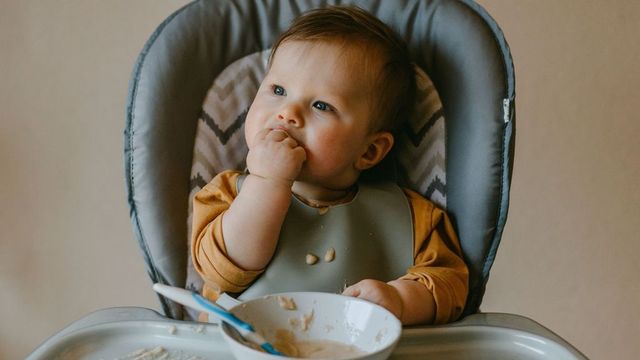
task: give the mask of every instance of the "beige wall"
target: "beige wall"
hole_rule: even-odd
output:
[[[0,359],[21,359],[48,336],[69,323],[97,309],[114,306],[133,305],[157,308],[129,222],[124,185],[122,139],[128,82],[135,59],[149,35],[168,14],[180,6],[180,2],[147,0],[87,1],[80,0],[60,1],[0,1],[0,344]]]
[[[510,215],[482,310],[517,313],[531,317],[565,337],[593,359],[632,359],[640,355],[640,280],[640,263],[634,259],[640,255],[640,169],[639,152],[640,125],[633,107],[640,97],[640,44],[640,1],[480,0],[501,25],[510,43],[516,68],[518,129]],[[127,82],[138,51],[158,23],[185,1],[150,0],[124,1],[0,1],[0,234],[0,359],[20,359],[56,330],[98,308],[129,305],[158,308],[130,229],[123,184],[122,139]]]
[[[564,337],[594,359],[632,359],[640,357],[640,263],[637,259],[640,253],[640,123],[637,108],[640,98],[640,1],[555,0],[535,1],[481,1],[500,24],[509,41],[516,68],[517,124],[516,156],[509,218],[482,310],[520,313],[535,319]]]

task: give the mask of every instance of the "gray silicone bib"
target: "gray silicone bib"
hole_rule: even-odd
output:
[[[273,258],[262,275],[239,297],[243,300],[275,293],[293,291],[315,291],[341,293],[345,285],[351,285],[363,279],[370,278],[385,281],[389,281],[404,275],[409,267],[413,265],[413,231],[411,211],[406,197],[401,189],[393,183],[379,183],[375,184],[360,184],[357,194],[351,202],[330,207],[326,213],[305,204],[294,196],[290,208],[283,225],[278,245]],[[315,265],[309,265],[305,260],[307,254],[315,254],[319,259]],[[331,248],[335,249],[335,258],[329,262],[324,259],[326,252]],[[243,177],[238,182],[240,188]]]

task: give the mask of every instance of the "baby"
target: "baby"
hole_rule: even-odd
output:
[[[393,147],[395,130],[409,117],[415,100],[415,75],[406,44],[377,18],[356,7],[332,7],[303,13],[274,44],[267,73],[247,114],[245,125],[245,137],[249,150],[246,161],[248,174],[228,170],[219,174],[194,197],[192,250],[194,266],[204,281],[203,296],[215,299],[220,292],[239,293],[246,298],[286,291],[343,291],[344,295],[365,299],[387,308],[405,324],[446,323],[454,320],[462,313],[468,290],[468,273],[455,232],[445,213],[413,191],[388,183],[359,181],[360,175],[380,163]],[[324,250],[335,249],[335,260],[310,266],[305,261],[305,255],[312,249],[321,256]]]

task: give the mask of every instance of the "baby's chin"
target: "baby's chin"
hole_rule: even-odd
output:
[[[346,177],[340,181],[340,180],[335,177],[331,177],[328,179],[323,179],[316,174],[313,174],[308,167],[308,164],[304,163],[302,169],[295,181],[305,185],[311,187],[332,192],[350,190],[357,180],[357,176],[353,177]]]

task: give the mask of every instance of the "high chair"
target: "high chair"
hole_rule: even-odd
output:
[[[514,69],[508,45],[499,27],[486,11],[472,0],[327,1],[323,0],[201,0],[190,3],[167,18],[150,37],[140,54],[133,70],[127,103],[124,142],[126,185],[132,225],[152,282],[181,287],[187,286],[189,197],[197,186],[207,180],[195,176],[192,168],[198,123],[213,122],[218,141],[224,145],[241,129],[243,118],[214,119],[201,107],[219,73],[238,60],[268,50],[274,40],[289,24],[294,17],[311,8],[336,4],[354,4],[370,12],[392,27],[407,41],[415,63],[429,75],[441,99],[442,110],[417,127],[407,129],[403,148],[422,152],[421,141],[437,120],[443,126],[441,136],[443,164],[432,165],[431,170],[440,166],[440,176],[431,179],[427,188],[416,189],[444,206],[453,220],[470,273],[470,291],[462,318],[456,323],[431,330],[405,330],[406,342],[451,341],[444,329],[476,329],[469,339],[482,342],[489,329],[505,329],[519,336],[534,336],[537,344],[551,344],[568,358],[585,359],[582,354],[559,337],[531,320],[514,315],[478,313],[507,218],[515,139],[515,86]],[[185,313],[182,307],[160,296],[163,314],[172,319],[185,319]],[[555,353],[540,345],[520,358],[553,358]],[[101,312],[82,322],[104,322],[105,314]],[[411,184],[425,183],[413,175],[404,177],[401,170],[400,179],[412,178]],[[428,341],[420,331],[435,331]],[[231,165],[243,166],[236,158]],[[115,320],[128,316],[119,313]],[[66,329],[60,337],[74,329]]]
[[[197,123],[202,117],[202,105],[209,89],[219,73],[235,60],[270,48],[272,42],[294,17],[310,8],[332,4],[355,4],[369,11],[394,28],[408,43],[416,64],[430,76],[440,96],[445,113],[446,139],[446,192],[446,209],[454,222],[470,272],[470,289],[464,316],[478,311],[507,217],[515,135],[515,95],[514,70],[508,46],[499,27],[481,7],[472,1],[286,1],[282,0],[263,2],[243,1],[196,1],[175,12],[158,27],[142,50],[133,72],[127,105],[125,137],[125,171],[131,219],[151,280],[184,288],[188,261],[188,204],[192,186],[190,177]],[[181,307],[161,297],[160,301],[167,316],[179,319],[183,317]],[[230,127],[219,129],[221,138],[229,138],[236,132],[242,133],[236,119],[227,119]],[[412,129],[415,138],[430,125],[425,124],[422,129]]]
[[[197,289],[197,282],[188,282],[189,197],[216,172],[228,167],[242,168],[245,146],[242,139],[243,112],[252,99],[247,95],[228,100],[236,115],[226,119],[209,107],[211,98],[235,92],[232,80],[248,78],[248,89],[257,87],[271,43],[293,18],[311,8],[336,4],[357,4],[394,28],[408,43],[416,66],[428,74],[432,82],[421,81],[422,97],[417,118],[411,120],[398,140],[396,179],[446,208],[458,233],[470,275],[470,293],[461,319],[449,325],[405,328],[391,359],[453,358],[458,359],[587,359],[575,347],[534,321],[518,315],[478,312],[507,217],[515,136],[515,88],[514,71],[509,48],[500,29],[484,9],[471,0],[335,0],[201,0],[190,3],[167,18],[150,37],[135,63],[129,89],[124,137],[126,185],[132,225],[152,282]],[[70,359],[120,358],[137,347],[162,345],[187,350],[200,358],[230,358],[229,351],[221,337],[218,325],[188,321],[184,308],[160,296],[164,316],[148,309],[132,308],[101,309],[78,320],[47,339],[27,359]],[[213,159],[202,155],[203,144],[216,151]],[[214,135],[203,140],[203,129]],[[180,351],[177,358],[188,356]]]

